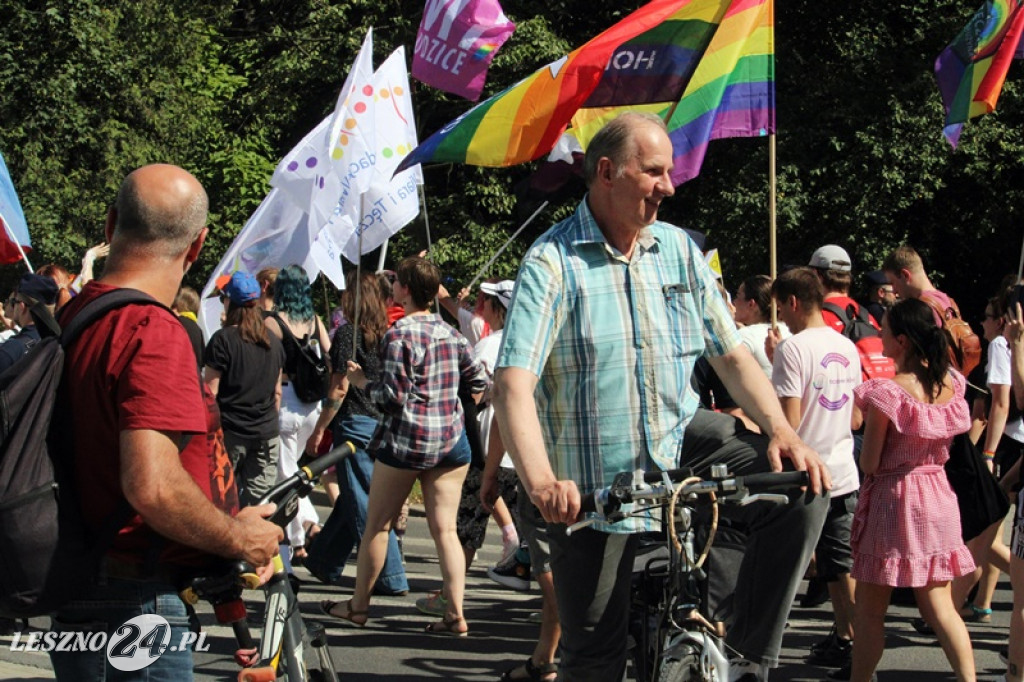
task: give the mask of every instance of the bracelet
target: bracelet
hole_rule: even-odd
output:
[[[982,452],[982,455],[985,460],[989,461],[994,460],[996,452],[992,451],[987,451],[987,450]]]

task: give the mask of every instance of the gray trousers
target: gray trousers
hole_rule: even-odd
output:
[[[277,465],[280,449],[280,439],[276,436],[270,440],[254,439],[246,439],[225,431],[224,436],[225,445],[234,469],[240,507],[251,506],[260,500],[276,482],[277,474]]]
[[[607,534],[588,529],[566,536],[563,524],[548,527],[552,550],[552,569],[562,628],[560,681],[620,682],[626,668],[626,632],[628,619],[630,578],[637,544],[635,536]],[[785,506],[761,501],[741,508],[722,506],[721,513],[745,525],[749,533],[733,602],[734,621],[728,629],[727,643],[738,655],[771,668],[777,666],[786,620],[803,573],[816,544],[828,507],[828,496],[815,496],[809,493],[795,493]],[[766,453],[768,438],[746,431],[739,419],[700,409],[686,429],[680,466],[692,467],[704,475],[712,463],[726,463],[731,473],[740,475],[769,471]]]

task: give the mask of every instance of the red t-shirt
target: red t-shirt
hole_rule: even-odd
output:
[[[847,296],[833,296],[825,298],[824,302],[833,304],[844,310],[851,305],[854,307],[854,312],[858,313],[860,309],[860,305],[853,299]],[[824,323],[840,333],[844,331],[844,324],[835,313],[822,308],[822,315]],[[869,320],[876,329],[880,328],[873,317],[869,315]]]
[[[232,504],[230,492],[223,492],[225,475],[211,455],[216,448],[216,432],[211,447],[208,432],[211,420],[219,427],[219,414],[214,418],[204,404],[193,351],[185,329],[171,312],[157,306],[129,305],[113,311],[87,329],[70,348],[65,361],[65,377],[71,401],[76,479],[85,520],[96,529],[117,509],[121,500],[119,437],[122,431],[140,429],[179,432],[192,435],[181,455],[182,464],[203,491],[227,510]],[[137,516],[124,526],[112,545],[112,552],[125,558],[142,559],[154,546],[156,534]],[[66,325],[86,303],[115,288],[92,280],[63,310],[60,318]],[[163,558],[182,557],[196,552],[163,540]],[[237,508],[237,493],[233,503]]]

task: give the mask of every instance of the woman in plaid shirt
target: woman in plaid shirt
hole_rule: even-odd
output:
[[[376,459],[368,504],[367,523],[358,555],[356,587],[353,597],[344,604],[326,601],[320,605],[326,613],[360,627],[367,621],[371,591],[385,560],[389,526],[417,478],[421,482],[428,524],[437,549],[443,580],[446,612],[441,621],[428,625],[426,632],[464,637],[469,631],[461,610],[465,583],[465,558],[456,533],[457,508],[471,456],[458,395],[460,382],[465,382],[472,394],[482,394],[488,383],[483,367],[474,360],[467,340],[428,308],[437,293],[441,276],[435,265],[420,257],[409,257],[398,265],[393,289],[395,302],[401,304],[407,314],[389,329],[382,342],[383,369],[380,381],[369,382],[358,364],[349,361],[348,380],[362,390],[380,407],[384,416],[368,448]]]

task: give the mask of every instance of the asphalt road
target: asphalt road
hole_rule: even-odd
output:
[[[324,586],[308,576],[302,567],[295,570],[304,583],[299,599],[304,617],[323,622],[328,630],[331,653],[341,678],[350,682],[376,682],[384,680],[459,680],[467,682],[495,682],[503,671],[530,654],[538,627],[528,621],[529,614],[539,610],[539,592],[513,592],[488,580],[485,570],[500,554],[500,534],[492,525],[488,542],[468,574],[465,610],[472,633],[465,639],[430,636],[421,631],[432,619],[416,612],[414,601],[439,585],[439,570],[422,512],[414,507],[406,543],[407,570],[412,591],[404,597],[375,598],[371,608],[371,619],[365,629],[353,629],[319,614],[318,604],[321,599],[340,599],[349,596],[354,578],[354,565],[346,569],[346,585],[340,588]],[[935,639],[919,635],[909,623],[918,614],[914,607],[896,606],[891,609],[887,629],[887,648],[879,669],[879,680],[917,682],[955,679]],[[826,670],[803,662],[809,645],[827,633],[831,620],[827,605],[811,609],[794,608],[790,616],[780,668],[771,672],[772,682],[802,682],[823,680]],[[1000,582],[992,624],[970,624],[979,675],[1001,671],[998,652],[1006,643],[1010,598],[1008,579]],[[234,647],[230,630],[216,624],[208,605],[200,610],[211,651],[196,654],[196,679],[202,681],[236,679],[238,669],[231,658]],[[11,637],[0,638],[0,679],[15,680],[53,679],[45,654],[11,650]],[[252,612],[259,613],[260,592],[252,592]],[[31,621],[32,630],[47,628],[46,618]],[[315,497],[324,519],[323,497]]]

